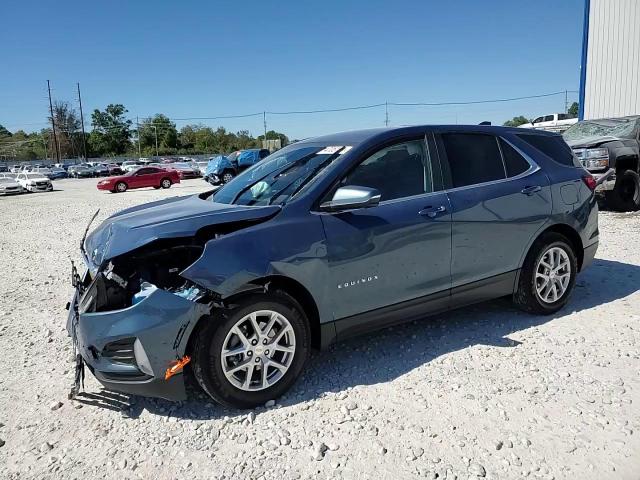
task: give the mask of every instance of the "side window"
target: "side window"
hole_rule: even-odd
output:
[[[558,120],[564,120],[569,119],[569,115],[567,114],[561,113],[559,114],[558,115]]]
[[[535,118],[532,122],[533,123],[538,123],[543,121],[543,117],[539,117]]]
[[[518,135],[518,137],[554,160],[559,163],[570,166],[580,166],[575,164],[572,150],[560,136],[555,136],[528,134]]]
[[[513,177],[525,172],[530,168],[530,165],[512,146],[502,139],[499,140],[504,160],[507,173],[507,177]]]
[[[149,168],[142,168],[138,170],[136,174],[139,175],[146,175],[152,173]]]
[[[342,185],[354,185],[374,188],[381,192],[381,201],[389,200],[427,193],[433,191],[432,185],[430,163],[427,157],[424,142],[419,139],[390,146],[376,152],[361,163],[348,175],[342,181]]]
[[[270,154],[269,150],[263,149],[261,151],[260,149],[259,158],[261,159],[265,158]]]
[[[546,122],[547,121],[552,121],[554,120],[554,116],[552,115],[548,115],[544,117],[544,121]]]
[[[451,174],[451,180],[453,188],[505,179],[505,170],[496,139],[493,135],[458,133],[444,133],[442,138]]]

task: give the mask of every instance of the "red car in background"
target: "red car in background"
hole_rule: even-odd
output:
[[[143,167],[123,175],[108,178],[98,182],[97,187],[100,190],[107,190],[113,193],[122,193],[129,189],[152,187],[157,189],[162,188],[170,188],[173,183],[180,183],[180,176],[176,170],[154,167]]]

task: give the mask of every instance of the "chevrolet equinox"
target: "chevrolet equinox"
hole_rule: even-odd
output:
[[[567,303],[578,273],[592,261],[598,245],[597,203],[594,194],[595,180],[579,163],[560,135],[547,132],[488,126],[419,126],[344,132],[297,142],[272,154],[214,192],[159,201],[129,208],[108,218],[80,243],[87,269],[82,276],[71,266],[75,293],[70,305],[67,326],[76,350],[76,394],[86,366],[105,387],[112,390],[175,400],[185,399],[185,375],[191,375],[210,397],[225,405],[244,408],[260,405],[287,392],[303,369],[311,348],[322,348],[353,335],[497,297],[511,296],[516,306],[535,315],[555,313]]]

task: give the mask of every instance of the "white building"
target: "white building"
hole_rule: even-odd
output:
[[[584,30],[580,85],[580,119],[591,119],[607,117],[616,117],[640,114],[640,0],[585,0]]]

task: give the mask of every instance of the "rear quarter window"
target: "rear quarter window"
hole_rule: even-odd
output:
[[[578,166],[575,161],[572,150],[560,136],[552,136],[528,134],[520,134],[516,136],[549,157],[558,163],[568,166]]]

